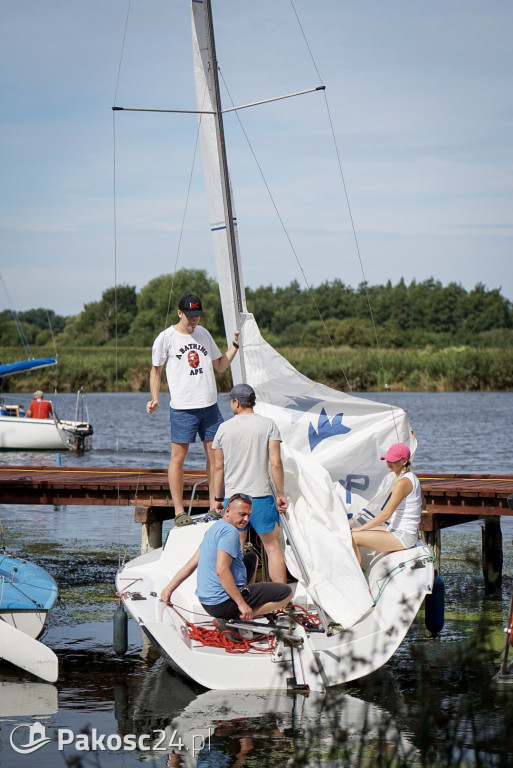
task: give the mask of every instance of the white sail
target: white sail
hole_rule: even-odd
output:
[[[365,399],[351,396],[312,381],[298,372],[262,338],[255,320],[246,308],[231,188],[227,171],[217,78],[213,36],[207,26],[211,25],[210,8],[201,0],[192,0],[194,74],[202,154],[217,271],[227,338],[231,340],[234,329],[241,329],[241,349],[232,366],[233,382],[247,381],[257,392],[257,411],[272,418],[278,424],[283,440],[283,455],[286,478],[285,490],[291,501],[288,514],[301,558],[308,567],[310,578],[308,589],[332,618],[348,627],[358,621],[372,605],[372,599],[352,549],[348,518],[380,502],[371,502],[387,471],[380,457],[393,442],[406,442],[414,450],[416,443],[404,411]],[[296,577],[303,578],[291,562],[287,564]]]
[[[191,0],[192,14],[193,61],[197,108],[199,113],[199,132],[211,228],[226,336],[229,344],[233,338],[234,330],[240,330],[243,321],[240,314],[246,311],[245,295],[242,278],[235,211],[233,204],[227,205],[226,185],[231,202],[233,198],[227,172],[223,165],[220,143],[219,125],[216,119],[216,106],[214,72],[215,63],[207,43],[207,34],[204,4],[202,0]],[[231,367],[234,381],[243,381],[243,357],[237,355]]]

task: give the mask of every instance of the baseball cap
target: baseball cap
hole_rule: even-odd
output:
[[[206,316],[202,309],[201,299],[195,295],[189,294],[182,297],[179,302],[178,309],[184,313],[189,318],[198,316],[203,317]]]
[[[381,460],[385,460],[391,462],[395,462],[401,459],[405,459],[409,460],[411,455],[410,450],[405,444],[401,443],[396,443],[391,446],[388,450],[381,458]]]
[[[39,389],[40,390],[37,390],[33,393],[35,397],[43,397],[43,391]]]
[[[244,402],[248,402],[251,396],[251,395],[255,396],[255,391],[249,384],[241,383],[234,386],[230,392],[230,400],[235,399]]]

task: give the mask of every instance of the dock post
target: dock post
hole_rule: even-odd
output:
[[[141,554],[160,548],[162,545],[162,517],[156,514],[153,508],[149,507],[135,507],[134,521],[141,523]]]
[[[500,518],[497,514],[484,517],[484,527],[482,530],[482,567],[485,585],[485,592],[488,594],[495,594],[500,592],[502,584],[503,551],[502,544],[502,535],[500,523]]]
[[[428,531],[423,531],[422,536],[424,540],[428,545],[432,547],[435,559],[435,566],[438,573],[440,574],[441,570],[441,537],[440,528],[436,527],[434,530]]]

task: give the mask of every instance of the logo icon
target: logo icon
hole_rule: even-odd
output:
[[[324,440],[335,435],[344,435],[351,431],[351,428],[342,424],[343,413],[338,413],[330,420],[323,407],[319,416],[318,423],[318,429],[316,430],[314,424],[310,423],[308,434],[311,451]]]
[[[19,753],[24,754],[28,754],[33,752],[52,740],[46,737],[46,729],[40,722],[36,721],[33,725],[26,724],[22,724],[14,728],[10,735],[10,742],[13,749]],[[28,743],[16,745],[13,740],[14,733],[20,729],[28,729]]]

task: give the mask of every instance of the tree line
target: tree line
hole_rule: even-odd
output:
[[[440,282],[431,278],[422,282],[412,281],[408,286],[402,278],[397,284],[369,286],[363,283],[355,289],[336,279],[310,289],[302,289],[296,280],[286,287],[262,286],[256,289],[246,288],[248,310],[254,314],[263,335],[275,347],[324,347],[328,346],[375,347],[377,338],[379,345],[386,348],[419,348],[430,346],[436,349],[460,345],[492,347],[510,346],[513,341],[513,303],[501,295],[500,289],[487,289],[481,282],[468,291],[455,282],[444,286]],[[129,347],[148,347],[164,327],[175,322],[178,300],[184,293],[194,293],[201,297],[206,316],[202,322],[222,346],[224,342],[223,318],[217,282],[203,270],[182,269],[173,276],[163,275],[153,279],[138,293],[135,286],[123,285],[105,290],[100,300],[85,304],[82,313],[68,317],[59,316],[51,310],[35,309],[18,313],[29,344],[36,346],[50,346],[53,335],[58,350],[64,347],[94,347],[118,345]],[[0,347],[16,347],[19,343],[16,324],[9,311],[0,312]]]

